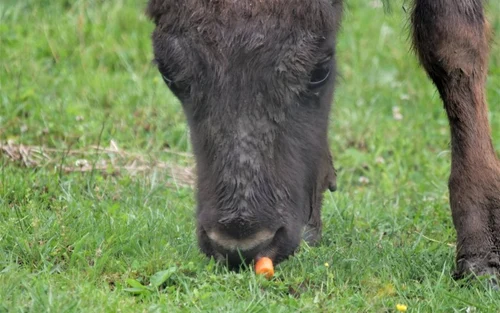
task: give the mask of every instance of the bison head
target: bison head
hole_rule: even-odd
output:
[[[181,102],[189,125],[192,144],[197,165],[197,232],[200,248],[206,254],[236,265],[264,256],[280,262],[296,250],[303,238],[314,244],[319,238],[321,229],[320,210],[323,190],[335,188],[335,175],[328,148],[327,131],[335,77],[335,37],[340,20],[341,6],[340,0],[248,0],[244,1],[224,0],[149,0],[148,13],[156,25],[152,38],[156,64],[165,82]]]

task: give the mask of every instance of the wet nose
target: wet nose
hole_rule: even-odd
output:
[[[277,231],[265,230],[261,230],[249,235],[239,238],[230,235],[220,230],[212,230],[207,232],[207,235],[213,247],[218,253],[218,258],[226,260],[233,264],[240,264],[243,262],[249,262],[253,260],[258,256],[266,256],[266,249],[268,251]]]

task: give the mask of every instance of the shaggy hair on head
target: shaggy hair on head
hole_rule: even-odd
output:
[[[264,18],[271,16],[276,17],[282,23],[291,24],[297,24],[313,32],[324,30],[333,30],[337,28],[340,22],[340,17],[342,4],[340,0],[260,0],[249,0],[245,1],[225,0],[150,0],[146,12],[149,17],[158,25],[165,27],[172,27],[181,28],[190,26],[190,21],[211,19],[223,24],[229,25],[237,19],[255,18],[257,16],[261,16]]]

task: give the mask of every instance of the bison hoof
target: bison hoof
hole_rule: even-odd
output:
[[[485,278],[487,279],[491,288],[495,290],[500,290],[499,284],[500,270],[500,261],[496,255],[492,257],[487,258],[461,259],[457,260],[457,268],[453,276],[455,279],[459,280],[464,279]]]

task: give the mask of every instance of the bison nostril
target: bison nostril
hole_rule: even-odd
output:
[[[216,257],[220,261],[226,261],[230,267],[236,267],[240,264],[244,263],[248,263],[255,259],[257,255],[269,250],[269,247],[272,243],[275,237],[275,232],[267,230],[263,230],[246,237],[240,238],[234,238],[221,231],[211,230],[206,233],[210,243],[211,249]]]

